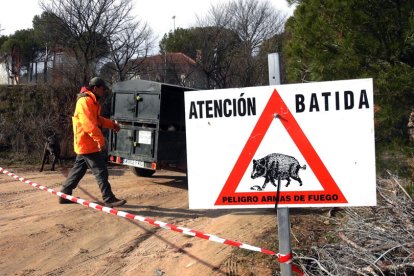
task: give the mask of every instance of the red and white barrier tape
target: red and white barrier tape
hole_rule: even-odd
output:
[[[252,251],[260,252],[269,255],[275,255],[280,263],[291,263],[293,258],[291,253],[285,255],[268,250],[243,243],[218,237],[214,235],[202,233],[202,232],[182,227],[140,216],[121,211],[94,203],[69,195],[59,192],[45,186],[43,186],[19,176],[0,167],[0,172],[39,189],[40,189],[82,205],[114,215],[126,218],[131,220],[135,220],[139,221],[162,228],[182,233],[188,235],[216,242],[233,246]]]

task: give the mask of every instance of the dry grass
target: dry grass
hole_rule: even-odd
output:
[[[403,181],[390,174],[387,179],[377,179],[377,206],[373,207],[336,208],[330,209],[323,208],[291,209],[290,214],[292,245],[294,256],[294,264],[300,268],[306,275],[335,275],[339,276],[356,275],[388,275],[414,275],[414,202],[401,183]],[[232,256],[232,261],[238,264],[239,272],[231,275],[259,275],[250,268],[256,266],[271,266],[272,275],[280,275],[280,267],[275,257],[236,250]],[[258,245],[277,251],[278,246],[275,213],[275,230],[258,237]]]

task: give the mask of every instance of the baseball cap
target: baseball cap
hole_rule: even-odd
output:
[[[89,85],[90,87],[97,86],[102,86],[106,88],[108,88],[108,86],[107,86],[105,81],[101,78],[99,77],[95,77],[93,78],[89,81]]]

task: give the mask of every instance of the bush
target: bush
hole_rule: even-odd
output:
[[[0,126],[1,130],[0,139],[0,149],[6,157],[21,160],[21,156],[26,156],[25,160],[33,159],[40,160],[42,155],[45,141],[47,137],[54,133],[59,134],[62,150],[62,157],[69,157],[73,156],[72,143],[72,134],[71,117],[73,113],[76,96],[78,89],[73,87],[58,87],[39,85],[19,85],[17,86],[0,86]]]

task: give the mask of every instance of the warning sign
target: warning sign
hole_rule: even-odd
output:
[[[346,206],[369,206],[376,205],[373,92],[372,79],[353,80],[231,89],[186,92],[185,98],[186,114],[188,179],[190,208],[204,209],[209,208],[265,208],[274,207],[277,199],[279,206],[299,207]]]

